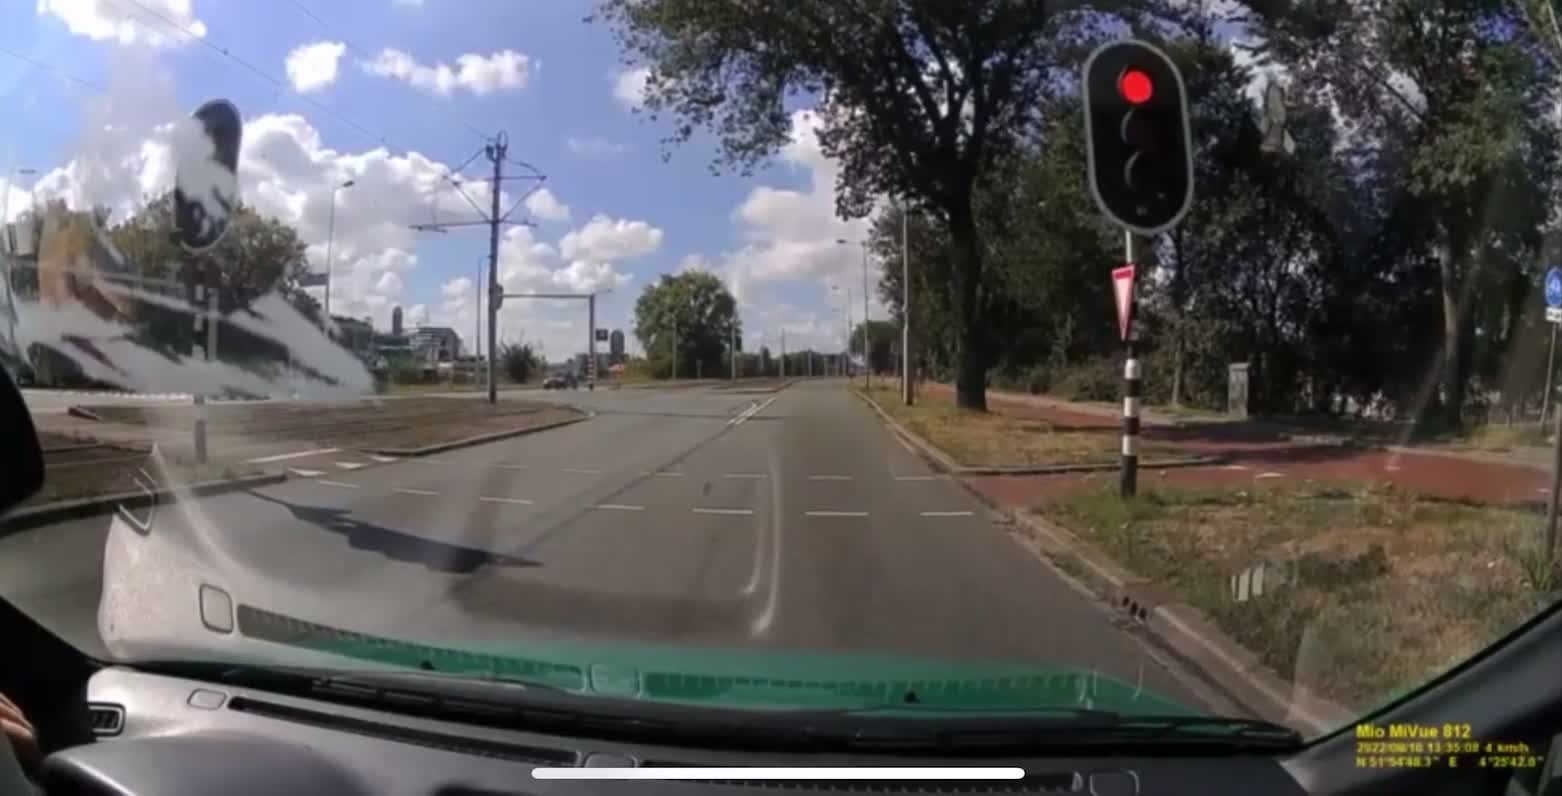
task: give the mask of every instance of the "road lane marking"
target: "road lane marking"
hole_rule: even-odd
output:
[[[928,481],[939,480],[941,476],[935,475],[909,475],[905,476],[895,476],[894,481]]]
[[[685,473],[676,471],[643,471],[641,475],[649,477],[683,477]]]
[[[809,475],[807,479],[818,481],[848,481],[853,480],[853,476],[845,475],[818,474],[820,475]]]
[[[527,499],[500,497],[481,496],[479,500],[485,502],[490,502],[523,505],[531,505],[532,501]]]
[[[816,517],[864,517],[868,516],[868,512],[864,511],[809,511],[805,512],[805,516]]]
[[[738,515],[745,516],[754,514],[753,509],[733,508],[714,508],[696,507],[691,509],[692,512],[697,514],[718,515]]]
[[[500,469],[517,470],[526,470],[530,468],[526,465],[508,464],[499,464],[495,466]]]
[[[377,455],[370,455],[369,458],[374,461],[380,463],[389,463],[398,461],[397,457]]]
[[[282,461],[310,456],[330,454],[338,452],[340,448],[326,448],[320,449],[304,451],[260,457],[247,460],[243,463],[255,464],[268,463]]]
[[[449,460],[428,458],[416,458],[408,460],[418,464],[436,466],[442,466],[450,464]]]
[[[1250,469],[1249,467],[1237,464],[1233,464],[1229,465],[1225,465],[1222,469],[1232,471],[1245,471]]]
[[[1284,474],[1279,472],[1265,472],[1255,476],[1255,479],[1261,479],[1280,478],[1284,477]]]
[[[915,455],[918,453],[911,444],[904,439],[897,435],[895,438],[898,443],[909,453]]]
[[[925,511],[919,514],[923,517],[966,517],[973,516],[974,512],[967,510],[965,511]]]
[[[350,483],[321,479],[317,479],[316,483],[327,486],[342,488],[358,488],[360,485]]]
[[[326,474],[324,470],[317,470],[294,468],[289,468],[289,473],[300,477],[311,478]]]
[[[397,493],[404,494],[422,496],[433,496],[438,494],[436,491],[410,488],[395,488],[393,491]]]
[[[772,403],[777,399],[773,397],[761,403],[751,403],[749,407],[735,417],[728,421],[728,425],[735,427],[745,422],[766,409]]]
[[[366,463],[358,462],[347,462],[339,461],[334,463],[340,468],[348,470],[355,470],[368,465]]]
[[[645,507],[637,505],[615,504],[597,504],[592,507],[599,510],[620,511],[642,511]]]
[[[721,476],[722,478],[735,479],[763,479],[769,476],[763,473],[726,473]]]
[[[561,471],[567,473],[589,475],[600,475],[602,470],[590,468],[561,468]]]

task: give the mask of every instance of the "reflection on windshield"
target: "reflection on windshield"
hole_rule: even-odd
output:
[[[1418,688],[1555,605],[1562,588],[1555,517],[1556,339],[1562,299],[1555,197],[1562,178],[1555,100],[1562,41],[1514,7],[1359,2],[1328,18],[1268,3],[1137,5],[1058,12],[1041,4],[974,2],[931,20],[896,2],[897,26],[850,4],[800,1],[731,18],[680,0],[604,0],[593,17],[448,62],[406,45],[360,54],[339,35],[222,18],[116,19],[99,36],[41,3],[34,21],[104,59],[0,55],[66,86],[3,82],[21,116],[3,194],[4,365],[23,386],[46,452],[48,483],[0,529],[0,593],[91,652],[128,661],[213,660],[549,674],[581,692],[751,708],[922,704],[1255,717],[1318,737]],[[537,67],[545,59],[586,75],[629,63],[593,98]],[[545,110],[550,126],[493,127],[514,102]],[[718,175],[685,142],[713,129]],[[49,506],[101,503],[101,513],[60,521]],[[990,43],[991,52],[945,52],[948,41]],[[809,50],[818,30],[831,30],[829,58]],[[361,41],[395,38],[371,19]],[[495,7],[493,30],[523,29]]]

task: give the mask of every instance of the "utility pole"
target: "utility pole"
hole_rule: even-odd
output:
[[[872,370],[869,339],[870,335],[868,282],[868,246],[865,240],[862,244],[863,294],[864,306],[864,338],[863,343],[865,388],[871,392],[871,378]]]
[[[785,332],[783,328],[781,332],[780,343],[781,352],[780,367],[780,377],[784,379],[786,375],[786,351]]]
[[[508,136],[502,129],[480,152],[492,163],[492,175],[490,179],[490,204],[486,212],[463,190],[459,181],[448,174],[443,178],[454,187],[480,215],[479,220],[460,222],[447,222],[411,225],[413,229],[446,233],[449,228],[469,226],[487,226],[489,231],[487,333],[487,362],[488,400],[491,405],[497,403],[496,356],[497,314],[506,296],[499,284],[497,268],[500,228],[505,225],[533,226],[528,221],[509,221],[509,217],[547,178],[530,165],[508,159]],[[531,190],[522,194],[509,209],[501,212],[500,205],[502,186],[505,180],[532,180],[538,184]],[[531,173],[506,177],[503,167],[507,161]]]
[[[910,303],[909,252],[908,217],[907,209],[903,204],[901,208],[902,222],[902,310],[901,368],[903,399],[905,405],[910,406],[914,404],[913,384],[911,372],[910,337],[911,312]]]

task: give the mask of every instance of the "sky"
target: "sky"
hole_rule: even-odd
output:
[[[737,298],[748,351],[760,346],[840,350],[845,336],[848,290],[852,321],[861,321],[865,279],[861,241],[869,222],[839,220],[834,213],[835,164],[821,154],[807,107],[794,109],[792,139],[767,169],[749,178],[711,174],[714,147],[707,136],[669,150],[660,143],[672,126],[636,113],[644,66],[624,63],[607,27],[583,21],[592,5],[571,0],[0,0],[0,92],[11,110],[0,138],[0,212],[12,219],[34,202],[61,197],[77,208],[107,204],[121,218],[143,198],[173,187],[172,124],[209,99],[228,98],[246,120],[239,168],[242,200],[293,226],[308,245],[312,269],[331,272],[331,312],[389,327],[393,307],[401,306],[408,325],[450,325],[469,347],[477,331],[476,286],[488,259],[487,226],[456,226],[443,233],[413,230],[412,224],[479,221],[490,200],[484,144],[502,130],[510,147],[506,173],[530,178],[504,182],[500,205],[515,208],[498,252],[500,278],[506,292],[599,292],[597,327],[624,330],[632,352],[634,298],[663,274],[701,268],[721,275]],[[556,362],[585,349],[588,332],[585,301],[509,300],[500,314],[499,340],[533,342]],[[867,272],[870,317],[884,318],[874,265]]]

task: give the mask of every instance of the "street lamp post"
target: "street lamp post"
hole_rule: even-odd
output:
[[[855,241],[861,248],[862,258],[864,314],[864,338],[862,342],[862,350],[864,361],[865,388],[871,390],[871,369],[869,335],[868,252],[868,242],[864,240]],[[846,239],[837,239],[837,244],[848,245],[854,242]],[[848,351],[849,349],[849,334],[848,336]]]
[[[331,316],[330,309],[330,298],[334,236],[334,223],[337,191],[351,187],[355,184],[355,180],[349,179],[332,188],[328,232],[326,281],[324,295],[324,310],[328,329]]]
[[[914,402],[910,349],[910,328],[911,320],[910,297],[908,231],[908,213],[903,204],[901,208],[902,230],[901,252],[902,256],[902,315],[901,368],[903,401],[906,406],[911,406]]]

